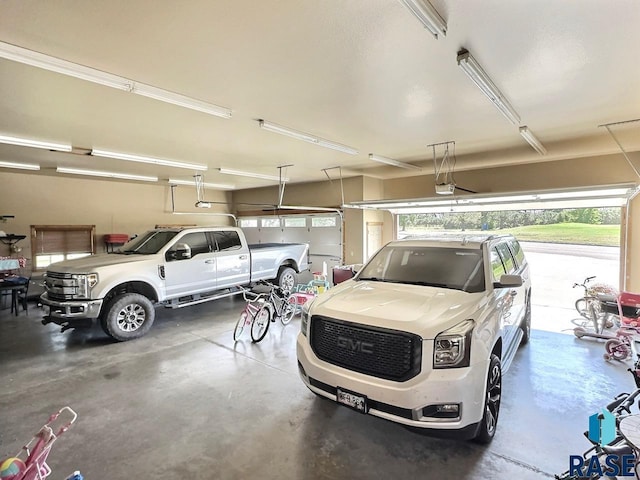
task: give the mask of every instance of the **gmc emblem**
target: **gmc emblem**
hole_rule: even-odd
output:
[[[353,339],[348,337],[338,336],[337,341],[337,346],[351,351],[364,353],[369,354],[373,354],[374,343],[371,343]]]

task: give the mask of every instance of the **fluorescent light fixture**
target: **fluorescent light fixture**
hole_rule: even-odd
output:
[[[486,73],[474,58],[470,54],[465,48],[458,52],[457,60],[458,64],[469,77],[491,101],[508,120],[515,125],[520,124],[520,118],[518,114]]]
[[[437,40],[439,34],[446,36],[447,27],[446,23],[434,7],[430,4],[428,0],[400,0],[423,25],[428,30],[433,34]]]
[[[226,184],[208,183],[201,184],[206,188],[217,189],[234,189],[235,185]],[[171,179],[171,177],[168,181],[169,184],[177,185],[181,185],[196,186],[195,180],[189,180]]]
[[[69,144],[64,144],[40,141],[38,140],[26,139],[12,136],[0,135],[0,143],[23,146],[67,152],[72,152],[72,146]]]
[[[62,167],[57,167],[56,171],[60,173],[82,175],[103,177],[142,181],[157,182],[159,178],[152,176],[145,176],[139,175],[118,173],[102,171],[90,170]]]
[[[398,167],[407,169],[418,170],[422,170],[421,168],[414,165],[409,164],[405,163],[389,158],[383,156],[377,155],[370,153],[369,155],[369,159],[376,162]]]
[[[200,164],[195,164],[183,162],[180,162],[132,154],[95,149],[91,149],[91,155],[94,156],[103,157],[136,162],[143,163],[147,163],[172,167],[203,171],[208,169],[207,165]]]
[[[40,170],[40,166],[36,164],[28,164],[13,162],[4,161],[0,161],[0,167],[17,169],[32,170]]]
[[[219,172],[223,174],[248,177],[266,180],[281,181],[280,177],[276,175],[269,175],[257,173],[250,172],[240,171],[224,168],[218,168]],[[289,181],[289,178],[282,178],[283,181]]]
[[[519,131],[522,137],[541,155],[546,155],[547,151],[545,147],[542,144],[533,134],[526,125],[519,127]]]
[[[287,136],[320,146],[352,155],[359,154],[358,150],[348,146],[317,137],[311,134],[292,129],[260,119],[259,121],[259,126],[265,130]]]
[[[3,58],[98,84],[137,94],[157,100],[224,118],[230,118],[233,113],[230,109],[205,102],[145,84],[123,77],[40,53],[0,41],[0,58]]]
[[[135,83],[132,92],[146,97],[172,104],[223,118],[231,118],[232,114],[230,109],[195,99],[179,94],[141,83]]]

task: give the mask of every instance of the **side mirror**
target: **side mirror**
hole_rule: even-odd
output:
[[[505,274],[500,277],[500,281],[493,285],[497,288],[502,288],[517,287],[522,286],[523,280],[521,275],[511,275]]]
[[[189,245],[184,243],[177,243],[172,249],[167,252],[167,260],[179,260],[190,259],[192,255],[191,254],[191,249]]]

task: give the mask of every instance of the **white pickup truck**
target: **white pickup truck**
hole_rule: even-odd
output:
[[[83,325],[91,325],[97,318],[106,333],[118,341],[130,340],[144,335],[152,326],[155,316],[154,303],[174,308],[196,304],[240,293],[241,287],[262,279],[273,280],[284,289],[291,290],[296,281],[296,274],[307,269],[308,244],[271,244],[249,245],[241,229],[233,227],[200,227],[196,228],[176,228],[152,230],[130,241],[115,253],[94,255],[50,265],[45,276],[45,290],[40,301],[49,308],[49,314],[42,319],[44,324],[53,322],[61,325],[63,330]]]

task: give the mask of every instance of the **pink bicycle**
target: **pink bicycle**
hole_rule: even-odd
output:
[[[235,326],[233,335],[234,341],[238,342],[245,328],[251,329],[252,324],[256,318],[256,314],[260,311],[264,304],[266,298],[266,294],[255,294],[244,289],[242,293],[246,304]]]

